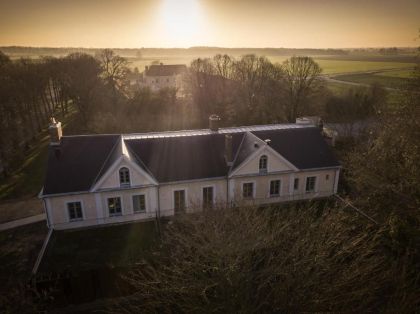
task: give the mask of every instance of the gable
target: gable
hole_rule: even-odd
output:
[[[276,152],[268,145],[265,145],[255,152],[246,159],[239,165],[232,172],[230,176],[237,176],[259,174],[259,161],[262,156],[267,156],[267,173],[280,172],[284,172],[297,170],[296,167]]]
[[[108,170],[98,181],[92,189],[92,191],[100,190],[105,189],[113,189],[120,188],[120,180],[119,173],[120,169],[124,167],[128,168],[130,176],[130,187],[135,187],[149,185],[156,185],[157,183],[148,173],[141,168],[134,162],[130,160],[125,156],[121,156]]]

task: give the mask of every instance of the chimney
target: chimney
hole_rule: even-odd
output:
[[[56,122],[55,118],[53,117],[49,120],[51,121],[49,126],[48,129],[50,136],[50,145],[54,145],[56,146],[60,145],[60,141],[62,136],[62,131],[61,122]]]
[[[221,120],[219,116],[215,114],[211,114],[209,118],[209,129],[212,131],[217,132],[219,129],[219,121]]]
[[[232,135],[228,134],[226,134],[225,137],[225,156],[226,162],[228,166],[231,166],[233,162],[232,142]]]

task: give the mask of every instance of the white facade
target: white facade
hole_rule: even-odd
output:
[[[130,159],[130,154],[125,154],[115,162],[89,192],[57,195],[43,196],[49,227],[56,229],[65,229],[131,221],[152,219],[158,217],[174,215],[177,202],[182,202],[181,196],[185,196],[185,212],[191,212],[203,209],[203,189],[210,193],[208,197],[214,205],[227,206],[238,204],[253,204],[258,205],[316,198],[331,196],[336,193],[337,189],[340,167],[334,167],[301,171],[291,164],[268,145],[264,145],[252,154],[232,171],[228,176],[217,178],[204,178],[199,180],[183,181],[168,183],[159,183],[146,172]],[[121,211],[116,214],[110,209],[109,198],[119,199]],[[121,185],[120,171],[123,167],[129,170],[129,184]],[[81,209],[81,218],[76,214],[70,212],[69,203],[80,203]],[[261,156],[266,156],[267,160],[266,168],[261,172],[260,165]],[[135,200],[141,199],[143,209],[135,212]],[[249,193],[246,198],[244,188]]]

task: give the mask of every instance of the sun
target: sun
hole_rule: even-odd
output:
[[[199,34],[202,24],[202,11],[198,0],[163,0],[161,11],[161,23],[163,24],[167,38],[174,42],[184,44],[188,44]]]

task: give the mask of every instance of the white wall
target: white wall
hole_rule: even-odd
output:
[[[105,179],[97,188],[100,189],[112,189],[120,187],[119,174],[119,170],[123,167],[129,168],[130,178],[130,186],[140,186],[151,185],[155,183],[147,176],[139,171],[137,167],[134,167],[129,163],[124,160],[114,167],[110,168],[113,170],[105,175],[109,175]]]
[[[268,159],[267,167],[268,173],[273,172],[292,171],[294,168],[286,161],[281,158],[270,149],[266,145],[259,153],[255,155],[255,157],[245,162],[241,165],[234,171],[234,175],[242,175],[259,174],[259,161],[261,156],[266,155]]]

